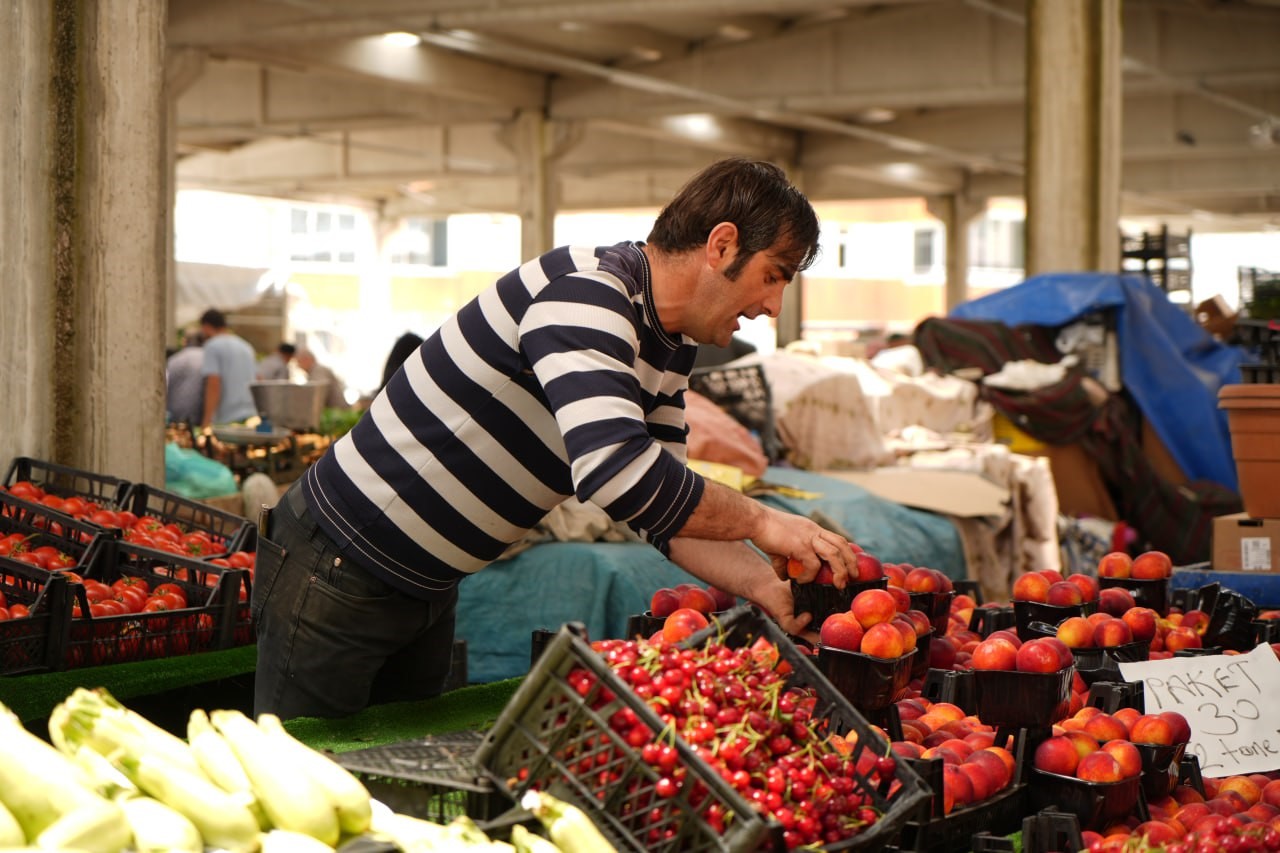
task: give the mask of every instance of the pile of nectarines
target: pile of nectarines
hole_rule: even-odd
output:
[[[928,618],[923,612],[909,608],[909,599],[904,594],[896,597],[892,589],[866,589],[853,596],[849,611],[836,612],[825,619],[820,628],[819,638],[822,645],[838,650],[858,652],[877,658],[893,660],[915,651],[919,638],[933,630]]]

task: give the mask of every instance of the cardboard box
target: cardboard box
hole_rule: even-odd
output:
[[[1280,519],[1251,518],[1246,512],[1214,518],[1212,561],[1213,569],[1221,571],[1241,571],[1280,574]]]

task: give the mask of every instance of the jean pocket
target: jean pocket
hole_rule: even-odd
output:
[[[284,548],[268,539],[259,538],[255,561],[250,610],[251,620],[256,624],[260,619],[262,610],[280,574],[285,555]]]
[[[362,568],[344,559],[329,562],[327,569],[317,569],[316,576],[318,581],[340,595],[353,600],[377,601],[400,595],[394,589]]]

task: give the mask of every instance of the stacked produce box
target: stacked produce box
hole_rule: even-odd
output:
[[[11,463],[0,491],[0,628],[0,674],[54,670],[167,657],[252,643],[248,604],[257,532],[249,520],[149,486],[20,456]]]

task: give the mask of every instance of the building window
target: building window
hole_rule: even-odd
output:
[[[357,245],[359,237],[357,231],[357,219],[354,214],[314,208],[292,207],[290,211],[290,260],[302,262],[354,264],[357,260]]]
[[[391,261],[395,264],[418,265],[437,267],[446,267],[448,263],[448,254],[447,250],[448,236],[447,219],[432,219],[417,217],[413,217],[405,219],[401,232],[397,237],[391,255]]]
[[[936,261],[935,247],[937,235],[936,229],[930,228],[916,228],[914,232],[913,259],[913,269],[916,274],[926,274],[934,268]]]
[[[981,268],[1001,270],[1022,270],[1025,262],[1025,224],[1023,220],[996,218],[987,215],[980,218],[971,225],[969,233],[970,242],[971,266]]]

